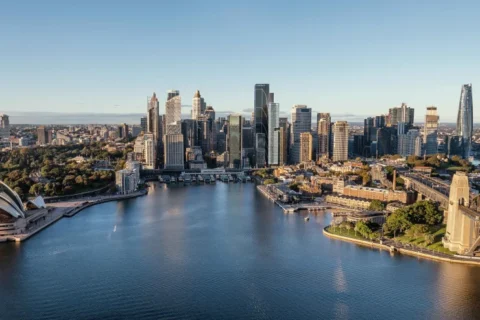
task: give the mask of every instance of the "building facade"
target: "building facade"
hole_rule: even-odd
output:
[[[291,126],[291,141],[290,145],[291,155],[291,163],[295,164],[300,162],[300,137],[301,133],[306,132],[310,133],[311,129],[311,109],[304,105],[293,105],[291,112],[291,117],[292,121]]]
[[[270,97],[271,99],[269,84],[256,84],[254,90],[254,119],[255,149],[256,154],[255,158],[257,167],[263,167],[266,165],[267,157],[267,143],[266,139],[268,138],[268,103],[273,101],[269,101]],[[257,150],[257,146],[262,149]],[[258,141],[262,139],[264,141]]]
[[[228,166],[231,168],[241,168],[242,162],[242,126],[243,122],[242,120],[242,116],[238,114],[233,114],[228,116],[229,127],[228,131],[227,140],[228,162]]]
[[[181,130],[181,98],[178,90],[170,90],[167,94],[167,100],[165,104],[165,121],[164,150],[164,165],[165,169],[182,170],[184,169],[184,139]]]
[[[317,127],[318,137],[317,156],[317,160],[321,158],[330,158],[330,148],[331,126],[331,120],[330,113],[317,113]]]
[[[311,133],[307,132],[302,132],[300,135],[300,162],[307,162],[312,161],[313,147],[313,141]]]
[[[333,146],[333,156],[332,161],[344,161],[348,160],[348,149],[349,127],[347,121],[338,121],[334,123],[333,130],[333,137],[334,141]]]
[[[424,130],[424,140],[423,142],[425,146],[425,155],[432,155],[437,154],[438,150],[438,146],[437,139],[438,135],[439,117],[437,112],[437,108],[433,106],[429,106],[431,107],[427,107],[427,112],[425,117]]]
[[[464,152],[462,156],[467,159],[470,156],[473,132],[473,107],[472,88],[472,84],[466,84],[462,86],[457,119],[456,135],[463,137]]]
[[[268,154],[268,165],[279,165],[279,139],[280,141],[279,132],[280,134],[279,127],[279,117],[280,107],[278,103],[270,102],[268,104],[268,141],[267,145],[268,149],[267,156]]]

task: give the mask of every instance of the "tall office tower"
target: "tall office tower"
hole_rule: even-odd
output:
[[[233,114],[228,116],[228,120],[229,126],[227,140],[228,162],[228,166],[231,168],[241,168],[242,156],[242,116],[238,114]]]
[[[148,169],[155,169],[156,167],[156,144],[154,139],[154,135],[152,133],[148,133],[144,135],[144,146],[143,150],[144,152],[145,168]]]
[[[420,134],[418,130],[414,129],[410,129],[406,134],[400,135],[398,137],[398,154],[404,157],[414,155],[421,156],[421,146],[420,149],[418,145],[421,140],[416,138],[420,138]]]
[[[213,107],[211,106],[207,106],[204,113],[205,117],[205,118],[210,119],[214,122],[215,122],[215,111]]]
[[[400,122],[402,121],[398,122],[397,123],[397,135],[401,135],[405,134],[407,130],[406,131],[406,126],[405,122]]]
[[[313,146],[313,141],[312,136],[310,132],[302,132],[300,135],[300,162],[308,162],[312,160]]]
[[[192,108],[191,115],[192,119],[197,120],[203,115],[204,115],[206,108],[206,104],[204,100],[205,99],[201,97],[200,92],[201,91],[197,90],[194,95],[192,103]]]
[[[259,139],[266,139],[268,136],[268,103],[273,101],[269,101],[269,98],[271,98],[269,84],[256,84],[254,90],[254,121],[255,147],[260,146],[266,146],[260,150],[255,149],[256,155],[256,167],[263,167],[266,165],[267,157],[266,159],[267,151],[267,140],[259,141]]]
[[[290,133],[289,127],[288,118],[279,118],[279,125],[280,129],[279,136],[280,134],[279,141],[279,165],[283,165],[287,164],[288,160],[289,138],[289,131]]]
[[[50,142],[49,140],[48,131],[46,127],[44,126],[39,126],[37,129],[37,143],[40,145],[45,145],[49,143]]]
[[[365,156],[364,153],[364,135],[362,134],[358,134],[353,136],[354,141],[353,144],[353,149],[354,147],[353,153],[357,156]]]
[[[397,148],[397,129],[393,127],[381,127],[383,128],[378,128],[377,132],[376,145],[376,156],[379,157],[386,155],[396,154]]]
[[[184,119],[181,123],[182,133],[184,140],[184,148],[192,148],[195,146],[200,146],[199,139],[198,134],[199,136],[199,130],[197,121],[193,119]]]
[[[445,139],[445,149],[448,158],[449,158],[456,155],[457,156],[461,156],[465,153],[464,152],[463,140],[461,136],[454,135],[456,136],[446,136]]]
[[[330,154],[331,120],[330,113],[317,113],[317,128],[318,136],[317,157],[316,155],[317,160],[321,158],[329,158]]]
[[[334,139],[333,147],[333,161],[344,161],[348,160],[348,147],[349,129],[348,122],[344,121],[338,121],[334,123],[333,130],[333,141]]]
[[[153,95],[149,100],[147,111],[147,132],[153,134],[153,138],[156,144],[159,140],[160,139],[159,124],[159,102],[156,96],[156,93],[153,93]]]
[[[279,165],[279,118],[280,108],[278,103],[270,102],[268,104],[268,153],[267,151],[268,157],[268,165]]]
[[[128,138],[129,134],[129,129],[127,124],[125,122],[118,127],[119,134],[119,138]]]
[[[425,144],[425,155],[432,155],[437,154],[438,150],[438,146],[437,139],[438,133],[439,117],[437,112],[437,108],[433,106],[429,106],[431,107],[427,107],[427,112],[425,117],[424,130],[424,139],[423,143]]]
[[[379,116],[375,116],[374,121],[374,127],[377,128],[382,128],[386,126],[386,117],[385,115],[381,115]]]
[[[466,84],[462,86],[457,119],[457,123],[456,132],[458,136],[462,136],[464,143],[464,152],[462,156],[467,159],[470,156],[472,140],[473,132],[473,109],[472,88],[472,84]]]
[[[199,137],[199,143],[204,153],[208,153],[215,150],[216,138],[216,128],[215,124],[213,120],[203,117],[198,121]]]
[[[145,133],[147,133],[147,117],[142,117],[140,118],[140,122],[141,130]]]
[[[364,140],[366,145],[370,145],[372,141],[376,141],[376,137],[375,139],[372,137],[376,136],[376,131],[374,127],[374,118],[370,117],[369,117],[365,119],[364,120]]]
[[[399,122],[404,122],[408,125],[413,125],[414,121],[414,108],[410,108],[406,103],[402,103],[400,107],[396,107],[392,108],[389,109],[389,122],[391,126],[395,125]]]
[[[306,132],[310,133],[311,129],[311,109],[304,105],[293,105],[291,112],[291,117],[292,121],[291,126],[291,149],[291,163],[295,164],[300,162],[300,136],[302,132]]]
[[[184,145],[183,147],[184,140],[181,131],[181,98],[178,90],[172,90],[168,92],[168,99],[165,104],[165,120],[166,126],[164,138],[164,163],[165,169],[182,170],[184,169]]]
[[[0,139],[8,139],[10,136],[10,131],[9,116],[5,114],[0,114]]]

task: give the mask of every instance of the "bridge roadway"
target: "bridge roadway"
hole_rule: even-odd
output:
[[[399,175],[401,177],[406,181],[408,186],[419,193],[430,199],[439,203],[444,209],[448,209],[449,197],[449,191],[450,185],[440,180],[436,179],[417,173],[406,172]]]

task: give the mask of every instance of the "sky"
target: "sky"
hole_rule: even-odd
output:
[[[145,113],[147,97],[156,92],[162,105],[168,89],[179,89],[182,96],[182,104],[190,106],[195,90],[199,89],[206,101],[218,111],[250,113],[253,105],[255,83],[269,83],[283,114],[289,114],[293,104],[306,104],[315,112],[331,112],[338,121],[388,113],[388,109],[405,102],[416,109],[415,121],[422,122],[426,106],[437,105],[441,122],[455,122],[461,87],[463,83],[473,83],[474,120],[480,123],[480,113],[475,112],[476,100],[476,85],[480,83],[480,1],[379,1],[368,0],[306,1],[264,1],[260,0],[224,1],[211,0],[139,1],[19,1],[0,2],[0,112],[123,113]]]

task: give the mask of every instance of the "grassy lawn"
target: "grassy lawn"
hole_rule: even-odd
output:
[[[414,236],[410,236],[404,235],[400,236],[394,239],[405,244],[407,243],[418,247],[425,248],[430,250],[452,255],[457,254],[443,247],[442,241],[442,237],[443,237],[446,231],[446,225],[439,225],[437,226],[430,226],[428,231],[434,235],[434,241],[431,245],[426,245],[425,240],[423,235],[419,237],[415,238]]]
[[[338,235],[352,238],[361,240],[365,240],[369,241],[369,239],[365,238],[358,233],[359,232],[355,233],[354,229],[348,230],[344,228],[340,228],[338,227],[334,228],[331,226],[329,226],[326,230],[331,233],[334,234]]]

